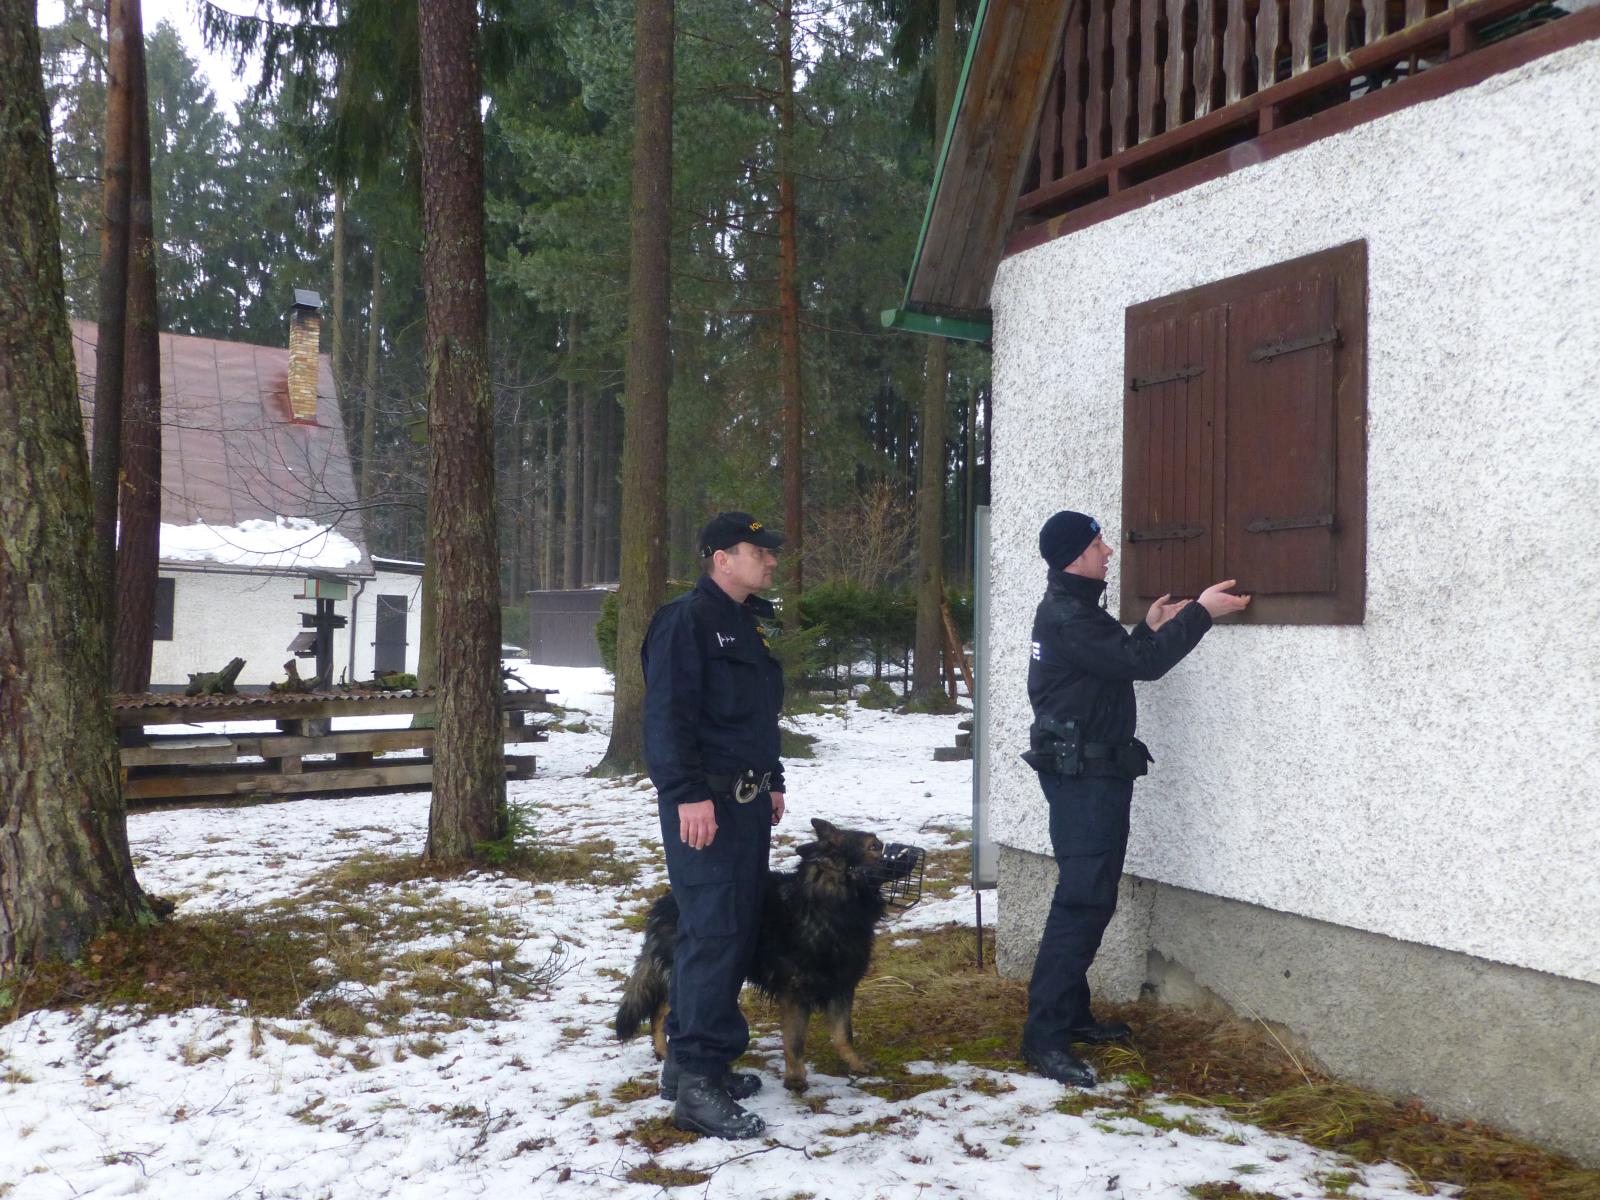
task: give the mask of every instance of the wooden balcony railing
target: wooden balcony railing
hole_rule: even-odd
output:
[[[1066,0],[1069,6],[1061,53],[1043,111],[1034,158],[1016,211],[1023,226],[1094,203],[1125,188],[1314,114],[1374,92],[1565,14],[1546,0]]]

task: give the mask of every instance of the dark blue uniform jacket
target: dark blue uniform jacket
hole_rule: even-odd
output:
[[[784,695],[782,668],[766,644],[761,628],[773,619],[772,603],[753,595],[740,605],[703,575],[692,590],[660,607],[653,619],[640,652],[646,687],[644,707],[644,751],[650,775],[663,802],[694,802],[712,798],[706,775],[733,776],[747,769],[772,773],[771,791],[784,791],[779,752],[778,718]]]
[[[1062,722],[1078,720],[1084,742],[1122,743],[1135,736],[1136,710],[1133,681],[1159,679],[1191,651],[1212,625],[1210,615],[1197,603],[1191,603],[1155,633],[1142,620],[1130,634],[1099,604],[1106,582],[1052,570],[1047,591],[1035,614],[1028,682],[1029,697],[1036,717],[1048,716]]]

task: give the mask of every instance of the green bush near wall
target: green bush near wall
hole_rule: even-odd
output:
[[[619,605],[618,592],[610,591],[604,600],[600,616],[595,627],[595,638],[605,670],[615,674],[616,669],[616,647]],[[690,590],[693,584],[680,581],[668,581],[664,602],[670,600]]]

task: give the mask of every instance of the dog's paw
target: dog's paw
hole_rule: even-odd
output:
[[[786,1072],[784,1079],[784,1085],[786,1089],[798,1095],[803,1093],[807,1090],[808,1082],[806,1074],[802,1072]]]

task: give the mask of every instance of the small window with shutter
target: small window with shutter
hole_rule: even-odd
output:
[[[158,641],[173,640],[175,588],[175,578],[157,577],[153,614],[154,625],[153,640]]]
[[[1355,243],[1132,307],[1127,312],[1126,336],[1121,616],[1129,624],[1141,618],[1151,599],[1164,593],[1192,597],[1212,582],[1232,578],[1256,599],[1239,620],[1249,623],[1355,624],[1365,616],[1365,377],[1366,245]]]

